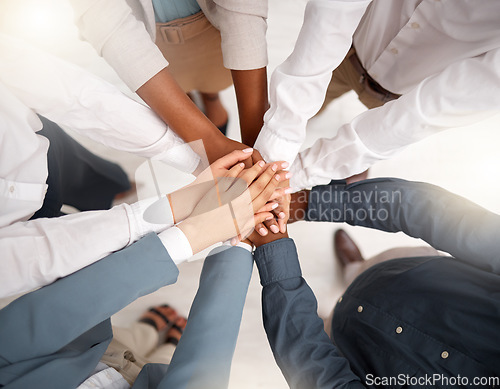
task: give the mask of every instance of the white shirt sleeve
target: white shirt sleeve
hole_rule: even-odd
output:
[[[82,35],[113,68],[127,85],[134,92],[155,75],[164,68],[168,66],[168,62],[155,44],[145,25],[144,20],[138,20],[125,0],[69,0],[74,10],[76,23]]]
[[[268,61],[266,35],[267,25],[268,0],[198,0],[199,5],[208,19],[221,32],[221,47],[223,55],[224,66],[229,69],[236,70],[245,70],[261,68],[267,66]]]
[[[172,227],[158,234],[158,236],[175,264],[179,264],[186,261],[193,256],[193,252],[189,242],[182,230],[177,227]]]
[[[148,158],[153,157],[191,174],[199,164],[199,157],[149,108],[127,97],[110,84],[76,66],[10,37],[0,34],[0,81],[10,89],[24,104],[38,113],[61,125],[65,126],[92,139],[115,149],[133,153]]]
[[[122,204],[109,210],[83,212],[56,218],[44,218],[21,222],[0,228],[0,251],[2,255],[0,262],[0,298],[28,291],[46,285],[85,267],[110,254],[125,247],[150,232],[160,232],[169,225],[156,225],[138,222],[142,219],[142,206]]]
[[[264,125],[255,144],[255,148],[260,152],[265,160],[270,161],[284,160],[292,163],[304,141],[307,121],[321,108],[333,70],[339,65],[347,53],[352,43],[352,36],[371,0],[310,0],[306,6],[304,22],[292,54],[273,73],[270,83],[270,107],[264,118]]]
[[[411,91],[379,108],[371,109],[358,116],[351,122],[342,126],[335,138],[318,140],[312,147],[300,153],[290,170],[294,173],[290,185],[297,190],[327,183],[333,179],[342,179],[362,172],[378,161],[392,157],[410,144],[443,130],[456,127],[466,126],[487,118],[499,112],[500,102],[500,48],[479,56],[457,61],[438,74],[427,78]]]

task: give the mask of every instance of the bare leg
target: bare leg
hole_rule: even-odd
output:
[[[219,93],[200,93],[203,103],[205,111],[205,114],[208,118],[215,126],[220,127],[226,124],[228,120],[228,114],[219,97]]]

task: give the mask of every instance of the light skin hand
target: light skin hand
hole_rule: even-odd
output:
[[[168,195],[174,219],[174,223],[178,223],[188,217],[199,202],[209,191],[215,191],[216,179],[236,177],[243,171],[244,165],[242,161],[249,160],[253,151],[252,149],[248,148],[244,150],[235,150],[223,157],[219,159],[198,175],[194,182]]]
[[[240,240],[245,238],[253,229],[256,224],[272,217],[271,213],[267,211],[255,213],[255,210],[260,211],[268,202],[278,187],[280,179],[279,175],[269,167],[257,178],[263,167],[256,165],[250,173],[245,171],[245,178],[251,182],[250,186],[240,195],[228,203],[206,212],[206,201],[213,202],[213,198],[205,201],[203,197],[193,211],[192,215],[178,226],[185,234],[191,245],[193,252],[196,253],[217,242],[226,240],[237,235]],[[228,191],[233,187],[229,186]]]

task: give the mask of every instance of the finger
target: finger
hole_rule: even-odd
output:
[[[225,173],[223,177],[217,180],[217,183],[221,192],[226,192],[233,184],[236,178],[244,170],[245,166],[245,164],[241,162],[237,164],[232,167]]]
[[[228,169],[240,162],[252,156],[253,150],[252,148],[247,148],[242,150],[235,150],[228,154],[220,158],[213,163],[213,167],[219,168],[223,168]]]
[[[238,177],[246,182],[248,186],[253,183],[253,182],[263,170],[264,169],[266,165],[264,161],[259,161],[250,168],[243,171]]]
[[[287,221],[286,216],[284,212],[281,212],[278,217],[277,222],[279,230],[281,233],[285,233],[286,231]],[[282,213],[283,217],[279,217]]]
[[[252,204],[255,209],[259,209],[266,203],[267,203],[279,184],[280,180],[281,179],[279,175],[273,175],[269,178],[270,174],[267,170],[264,174],[249,187],[250,195],[252,199]],[[270,167],[269,169],[273,173]]]
[[[280,187],[276,188],[272,195],[271,194],[270,200],[273,200],[278,199],[286,195],[291,194],[292,190],[293,189],[289,187],[283,188],[278,188]]]
[[[283,174],[287,174],[291,177],[292,175],[293,174],[283,170],[289,166],[289,163],[285,161],[277,161],[279,162],[270,163],[266,163],[264,167],[264,169],[266,169],[274,164],[278,165],[277,166],[277,172],[280,173],[281,173],[282,170],[285,173]],[[254,150],[254,154],[253,157],[255,157],[256,152]],[[261,171],[258,176],[260,176],[260,173],[261,175],[263,171]]]
[[[249,187],[249,192],[252,200],[261,194],[269,184],[270,182],[275,181],[273,187],[275,188],[278,186],[280,178],[279,175],[275,174],[277,170],[277,164],[273,164],[266,168],[262,174],[258,178],[253,181]],[[277,179],[273,179],[273,177],[277,177]],[[264,202],[262,205],[266,203]]]
[[[254,226],[261,224],[274,218],[273,214],[269,212],[263,212],[259,213],[256,213],[254,216]]]
[[[276,202],[268,202],[255,213],[264,212],[270,212],[278,208],[279,204]]]
[[[273,219],[269,220],[264,223],[267,228],[272,232],[275,233],[275,234],[280,232],[280,230],[277,222],[275,218],[273,216]]]
[[[266,236],[268,234],[268,230],[267,229],[264,225],[265,224],[260,223],[255,226],[255,229],[259,235],[264,236]]]

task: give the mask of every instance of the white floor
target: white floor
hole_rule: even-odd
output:
[[[495,212],[500,213],[500,183],[498,179],[500,171],[500,115],[468,128],[455,129],[437,135],[410,147],[395,159],[379,163],[370,170],[371,177],[391,176],[434,183],[470,199]],[[71,12],[65,0],[48,0],[42,3],[34,0],[4,0],[0,10],[0,29],[27,38],[35,44],[84,67],[126,90],[124,86],[107,64],[94,53],[90,46],[78,40],[75,30],[71,23]],[[319,304],[319,315],[328,315],[342,289],[342,282],[338,266],[333,258],[332,233],[341,227],[349,231],[359,244],[366,258],[385,249],[401,245],[418,245],[423,243],[400,234],[391,234],[343,225],[301,223],[290,225],[290,235],[297,243],[304,276],[316,294]],[[286,384],[275,364],[262,327],[260,299],[261,289],[257,275],[255,271],[250,286],[232,369],[230,387],[235,389],[256,388],[287,388]],[[181,265],[179,281],[137,301],[113,317],[114,325],[127,326],[151,305],[167,302],[186,315],[195,293],[202,264],[200,260]],[[268,36],[271,72],[291,51],[300,27],[305,0],[271,0],[270,4]],[[312,120],[309,126],[308,145],[320,136],[331,137],[339,126],[364,110],[355,96],[350,94],[338,100],[320,116]],[[97,153],[119,162],[131,176],[143,159],[108,150],[87,140],[81,141]],[[230,136],[238,138],[237,113],[233,91],[231,88],[221,94],[230,113]]]

